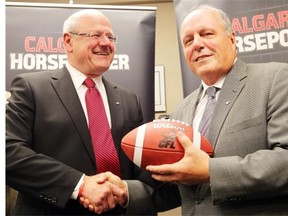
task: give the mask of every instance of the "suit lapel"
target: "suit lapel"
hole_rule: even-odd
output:
[[[219,98],[215,107],[213,117],[210,124],[208,133],[207,138],[215,149],[218,137],[221,129],[232,107],[245,84],[245,79],[247,75],[246,72],[246,66],[241,60],[237,60],[235,64],[231,70],[228,74],[222,87],[220,93]],[[198,186],[195,192],[195,196],[197,200],[197,198],[203,199],[209,188],[209,184],[203,183]]]
[[[184,99],[184,104],[181,108],[177,110],[177,114],[175,116],[173,112],[171,115],[171,118],[181,119],[181,121],[185,122],[188,124],[193,125],[193,121],[195,114],[196,108],[199,101],[202,89],[202,85],[191,94]]]
[[[59,70],[52,73],[51,82],[60,99],[65,107],[70,116],[82,139],[88,154],[95,163],[92,144],[91,145],[91,140],[89,130],[87,124],[86,118],[78,96],[76,91],[69,73],[67,69],[63,68],[62,70]]]
[[[118,134],[117,133],[117,128],[122,128],[124,124],[123,111],[123,106],[119,90],[116,84],[113,83],[108,81],[103,77],[103,82],[105,86],[106,92],[108,99],[109,106],[110,110],[111,119],[112,131],[112,135],[115,143],[118,139],[116,138],[120,135]],[[116,146],[117,152],[119,147],[117,144]]]
[[[245,84],[245,78],[247,77],[246,70],[246,64],[238,59],[233,67],[227,76],[220,92],[219,100],[217,102],[214,112],[214,114],[207,137],[210,142],[214,145],[214,150],[221,129],[227,117],[237,98],[243,88]]]
[[[190,112],[192,113],[190,114],[189,115],[190,120],[191,118],[192,124],[193,126],[193,120],[195,116],[196,109],[200,99],[203,89],[202,85],[200,85],[200,86],[195,92],[195,93],[197,97],[192,97],[191,104],[192,104],[191,106],[187,106],[187,108],[189,107],[191,108]]]

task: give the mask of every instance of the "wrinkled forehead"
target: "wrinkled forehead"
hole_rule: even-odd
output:
[[[191,12],[184,18],[181,24],[180,28],[180,32],[181,36],[183,36],[184,32],[191,28],[196,28],[197,26],[204,25],[208,27],[209,26],[215,26],[215,24],[219,24],[223,23],[218,21],[220,21],[220,17],[217,12],[214,11],[210,9],[205,9],[207,8],[203,9],[198,9]]]

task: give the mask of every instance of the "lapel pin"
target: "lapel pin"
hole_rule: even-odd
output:
[[[116,105],[119,105],[121,103],[119,102],[115,102]]]
[[[230,101],[228,101],[224,103],[227,105],[230,104]]]

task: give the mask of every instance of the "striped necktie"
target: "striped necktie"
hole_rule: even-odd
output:
[[[216,103],[216,93],[219,88],[217,88],[213,86],[207,88],[205,93],[207,96],[207,101],[203,115],[199,125],[199,132],[204,136],[207,134],[209,127],[213,114]]]
[[[101,96],[92,79],[87,78],[84,82],[84,85],[88,88],[86,92],[85,99],[87,110],[88,117],[89,121],[89,129],[93,146],[97,169],[97,173],[109,171],[121,177],[120,166],[119,160],[114,142],[112,136],[104,106]]]

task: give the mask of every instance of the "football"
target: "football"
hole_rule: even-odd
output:
[[[206,138],[197,131],[193,131],[192,127],[185,123],[180,121],[169,119],[160,119],[149,122],[138,127],[126,134],[123,138],[121,142],[121,146],[123,150],[129,159],[138,166],[144,168],[148,165],[154,165],[169,164],[174,163],[178,161],[182,158],[184,154],[184,150],[177,138],[178,131],[182,131],[190,138],[194,145],[200,148],[211,156],[213,156],[213,148]]]

